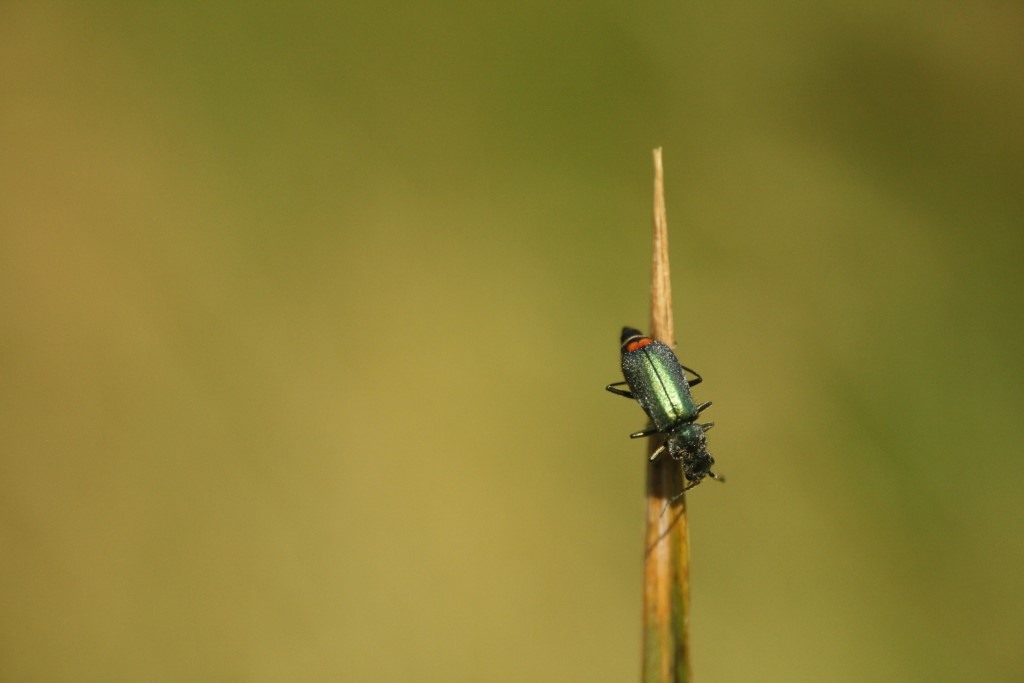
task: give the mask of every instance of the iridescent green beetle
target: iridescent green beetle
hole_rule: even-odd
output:
[[[703,381],[698,373],[681,365],[670,347],[643,334],[634,328],[623,327],[621,338],[622,371],[626,381],[610,384],[606,388],[609,392],[637,400],[654,426],[632,434],[631,439],[662,434],[666,436],[666,442],[651,455],[652,461],[666,450],[672,458],[681,461],[683,473],[687,481],[683,492],[698,485],[706,476],[725,481],[710,470],[715,461],[706,449],[706,433],[715,423],[696,424],[699,414],[712,405],[710,401],[697,405],[689,389]],[[687,380],[684,370],[694,375],[694,380]],[[628,385],[629,390],[616,388],[624,384]]]

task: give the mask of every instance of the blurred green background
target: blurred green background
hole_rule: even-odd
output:
[[[706,377],[696,397],[714,401],[711,448],[729,484],[702,486],[691,494],[694,670],[700,681],[1024,681],[1024,9],[1019,3],[793,2],[779,3],[268,3],[2,2],[0,25],[0,681],[629,681],[639,679],[644,446],[626,437],[645,423],[639,408],[602,390],[618,377],[618,332],[623,323],[647,328],[652,147],[664,146],[679,356]]]

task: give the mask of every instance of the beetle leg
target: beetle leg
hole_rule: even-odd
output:
[[[661,433],[656,427],[649,427],[647,429],[630,434],[630,438],[640,438],[652,436]]]
[[[624,390],[615,388],[616,387],[627,383],[624,381],[610,384],[606,386],[606,390],[614,394],[626,397],[631,399],[635,398],[632,392],[628,390]]]
[[[698,385],[702,382],[702,376],[696,371],[683,365],[681,365],[682,368],[695,376],[695,380],[687,380],[690,387]]]
[[[697,408],[697,413],[699,414],[712,405],[712,402],[708,401],[699,405]]]
[[[650,457],[649,460],[654,461],[662,452],[666,450],[666,444],[662,444]]]

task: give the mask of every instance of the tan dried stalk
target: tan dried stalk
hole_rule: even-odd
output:
[[[690,596],[689,583],[689,539],[685,496],[678,496],[665,511],[666,502],[676,497],[683,487],[681,468],[672,458],[661,457],[647,465],[645,557],[643,603],[643,683],[689,683],[691,676],[688,641]],[[674,339],[666,214],[661,147],[653,151],[655,173],[651,299],[651,336],[675,348]],[[651,438],[649,442],[649,454],[661,445],[662,439]]]

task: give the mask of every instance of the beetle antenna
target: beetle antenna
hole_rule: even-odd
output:
[[[685,492],[695,487],[699,483],[699,480],[687,485],[677,494],[665,502],[665,504],[662,510],[661,515],[663,516],[668,509],[670,505],[674,503],[682,497]],[[716,475],[710,475],[717,479]]]

